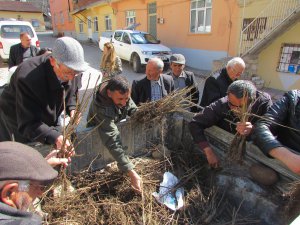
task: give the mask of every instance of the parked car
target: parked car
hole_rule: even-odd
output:
[[[37,48],[41,47],[36,33],[33,27],[30,22],[24,21],[17,21],[3,20],[5,21],[0,21],[0,55],[3,60],[6,61],[9,59],[10,47],[13,45],[20,43],[20,33],[23,32],[27,32],[31,37],[31,44],[36,46]]]
[[[116,30],[111,37],[107,37],[101,36],[99,42],[99,48],[103,51],[104,44],[108,42],[112,42],[115,48],[116,54],[122,59],[130,62],[135,72],[141,72],[143,65],[146,65],[149,59],[156,57],[161,58],[166,66],[168,66],[170,62],[170,57],[172,54],[171,49],[161,44],[159,40],[158,40],[150,34],[146,32],[139,31],[133,30]]]

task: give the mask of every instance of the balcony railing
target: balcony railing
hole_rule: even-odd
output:
[[[300,0],[271,0],[269,4],[262,10],[256,18],[252,19],[243,19],[243,29],[241,33],[240,42],[239,55],[243,56],[247,54],[259,44],[263,40],[274,32],[286,21],[294,15],[300,11]]]

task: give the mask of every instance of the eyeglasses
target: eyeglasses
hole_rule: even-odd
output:
[[[228,99],[228,105],[230,108],[234,108],[238,109],[242,107],[240,104],[239,106],[232,104]]]
[[[240,71],[236,70],[234,67],[231,67],[231,68],[235,75],[239,75],[243,74],[244,70]]]
[[[175,67],[181,67],[185,65],[183,64],[173,64],[175,63],[171,64]]]
[[[79,73],[76,71],[69,69],[68,70],[63,68],[62,65],[64,64],[61,64],[57,63],[57,65],[60,69],[63,74],[69,76],[77,76]],[[65,68],[69,68],[68,67],[64,65]]]

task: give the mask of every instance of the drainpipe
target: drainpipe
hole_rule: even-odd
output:
[[[242,39],[242,35],[243,29],[242,30],[241,28],[240,38],[239,49],[238,53],[239,57],[241,53],[240,50],[241,52]],[[245,10],[245,0],[243,2],[243,12],[242,16],[241,27],[243,28],[243,25],[242,27],[243,23],[244,16]]]

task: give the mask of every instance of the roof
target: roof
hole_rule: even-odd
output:
[[[0,11],[6,11],[23,12],[42,12],[41,9],[37,8],[35,5],[30,2],[26,2],[8,1],[3,1],[5,2],[1,2],[0,7]]]

